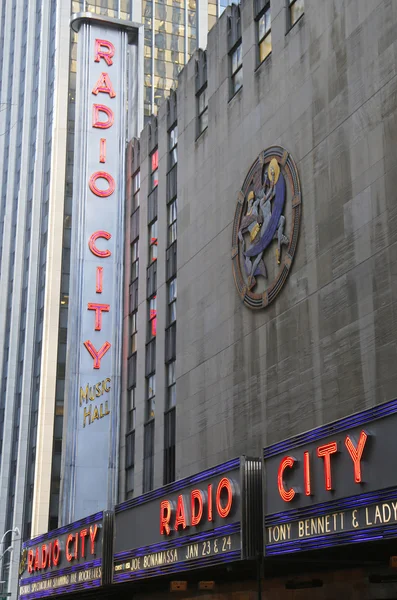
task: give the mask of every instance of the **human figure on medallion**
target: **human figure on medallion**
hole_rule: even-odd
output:
[[[270,162],[262,189],[255,195],[253,191],[249,192],[247,199],[247,211],[242,219],[238,233],[238,237],[241,242],[245,268],[248,278],[248,287],[250,291],[256,284],[256,276],[261,275],[267,279],[267,269],[263,258],[264,252],[269,246],[273,240],[277,240],[276,258],[279,265],[281,261],[281,245],[288,245],[289,241],[284,234],[285,218],[282,214],[285,202],[285,193],[286,189],[284,177],[281,172],[277,161],[274,157]],[[246,241],[244,237],[245,233],[249,233],[250,246],[246,249]]]

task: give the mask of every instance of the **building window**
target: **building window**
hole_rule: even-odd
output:
[[[154,419],[145,424],[144,429],[144,449],[143,472],[143,492],[145,493],[153,489],[153,482],[154,460],[154,432],[155,423]]]
[[[168,286],[168,325],[170,325],[176,321],[176,311],[177,289],[177,281],[176,277],[169,281]]]
[[[139,250],[138,239],[131,244],[131,281],[133,281],[138,277],[139,269]]]
[[[135,431],[130,431],[126,436],[126,488],[127,498],[132,497],[134,489],[134,471],[135,449]]]
[[[134,311],[130,316],[130,341],[129,356],[137,351],[137,311]]]
[[[177,150],[178,132],[178,128],[176,124],[170,131],[169,134],[169,168],[171,169],[177,162]]]
[[[176,431],[176,409],[172,408],[164,414],[164,472],[163,483],[165,485],[175,480],[175,453]]]
[[[197,95],[197,102],[198,124],[198,136],[208,127],[208,109],[207,88],[207,84]]]
[[[126,447],[126,487],[127,497],[129,498],[133,495],[134,485],[134,474],[135,452],[135,429],[136,425],[135,416],[135,388],[133,388],[128,391],[128,407],[127,424]]]
[[[243,83],[242,58],[242,45],[241,40],[238,44],[230,54],[231,64],[231,91],[232,97],[242,87]]]
[[[177,236],[177,198],[171,201],[168,205],[168,247],[176,240]]]
[[[148,339],[150,340],[156,337],[156,332],[157,310],[157,298],[158,297],[154,296],[148,300],[148,306],[149,311],[148,318]]]
[[[158,186],[158,149],[157,149],[152,153],[151,158],[151,190],[152,190]]]
[[[139,171],[134,175],[133,176],[133,189],[132,208],[132,214],[139,207],[140,203],[140,171]]]
[[[272,50],[271,35],[271,18],[270,3],[265,8],[263,12],[259,17],[257,22],[258,30],[258,37],[259,59],[259,63],[261,63],[268,57]]]
[[[130,432],[135,430],[136,424],[136,418],[135,395],[135,387],[128,391],[128,410],[127,427],[127,431]]]
[[[158,225],[157,219],[149,225],[149,264],[157,260],[157,254],[158,232]]]
[[[289,6],[289,26],[293,28],[294,25],[300,18],[304,13],[304,0],[288,0]]]
[[[172,408],[176,405],[176,389],[175,366],[175,361],[173,361],[167,364],[167,403],[166,405],[168,410]]]
[[[155,405],[156,383],[156,378],[155,373],[147,378],[147,413],[146,417],[148,421],[155,417]]]

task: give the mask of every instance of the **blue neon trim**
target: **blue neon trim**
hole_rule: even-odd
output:
[[[393,487],[381,491],[369,492],[365,494],[343,498],[342,499],[318,504],[308,507],[266,515],[265,520],[265,526],[287,522],[297,521],[304,518],[308,518],[341,510],[347,510],[351,508],[375,504],[383,501],[387,501],[397,499],[397,487]]]
[[[388,416],[397,412],[397,399],[395,399],[366,410],[319,427],[264,448],[263,453],[264,460],[281,453],[287,452],[294,448],[335,434]]]
[[[50,539],[58,537],[63,534],[68,533],[74,530],[84,526],[103,519],[103,511],[93,514],[80,520],[57,529],[51,531],[26,541],[22,543],[22,548],[28,548],[35,545],[42,543]]]
[[[142,504],[159,498],[200,482],[216,475],[220,475],[240,467],[241,462],[241,458],[239,457],[207,470],[195,475],[179,480],[135,498],[131,499],[116,506],[114,510],[116,514],[123,511],[127,510]]]
[[[70,566],[60,569],[56,571],[49,571],[45,573],[41,574],[32,575],[23,579],[19,580],[20,585],[25,585],[42,581],[52,578],[57,577],[84,570],[91,568],[98,567],[102,565],[102,558],[100,558],[81,564]]]
[[[309,539],[288,541],[276,544],[265,545],[265,556],[274,556],[289,553],[321,549],[323,548],[348,544],[393,538],[397,537],[397,526],[394,524],[393,526],[373,527],[356,531],[341,532],[322,536],[317,536]]]
[[[82,591],[88,589],[100,587],[101,583],[100,579],[96,579],[89,582],[82,582],[77,584],[73,584],[68,586],[58,587],[54,589],[50,590],[45,590],[24,595],[20,595],[20,598],[24,600],[37,600],[35,599],[56,595],[60,595],[66,593],[70,593],[78,591]]]

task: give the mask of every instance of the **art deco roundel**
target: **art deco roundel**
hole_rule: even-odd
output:
[[[260,309],[270,304],[280,292],[290,272],[296,249],[300,225],[302,202],[299,178],[296,166],[290,154],[283,147],[273,146],[262,152],[252,166],[239,193],[233,226],[232,255],[233,273],[238,292],[246,305],[253,309]]]

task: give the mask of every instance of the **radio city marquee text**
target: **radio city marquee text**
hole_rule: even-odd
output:
[[[92,91],[92,95],[99,98],[106,98],[106,104],[94,102],[92,106],[92,127],[104,131],[114,126],[114,113],[110,105],[112,99],[116,97],[109,73],[113,64],[113,59],[115,52],[115,47],[109,40],[95,39],[95,46],[94,61],[98,63],[104,61],[107,70],[102,72]],[[110,378],[106,377],[93,386],[86,385],[80,388],[80,408],[83,404],[83,427],[90,425],[98,419],[102,419],[110,414],[109,403],[105,396],[110,390]],[[97,243],[101,240],[107,241],[111,239],[111,233],[105,229],[93,231],[88,240],[88,245],[91,252],[98,260],[96,268],[96,280],[95,293],[100,295],[106,282],[103,281],[103,267],[101,263],[111,257],[111,251],[103,247],[103,242]],[[104,169],[100,169],[89,175],[88,185],[90,190],[96,197],[105,198],[111,197],[117,187],[114,177]],[[83,344],[93,360],[93,369],[100,370],[102,359],[111,347],[111,343],[105,339],[100,348],[96,348],[91,340],[87,339]],[[95,331],[102,331],[102,320],[111,309],[110,305],[95,300],[87,304],[87,310],[92,311],[94,320],[93,327]],[[100,141],[98,151],[100,164],[106,164],[107,152],[107,139],[104,133]],[[100,397],[100,404],[90,404]],[[99,181],[105,182],[105,185],[98,186]]]
[[[63,561],[63,557],[72,564],[77,561],[90,559],[96,555],[96,544],[98,536],[98,525],[95,524],[90,526],[69,534],[63,541],[57,538],[46,543],[28,549],[27,554],[27,565],[28,573],[31,574],[38,572],[46,572],[48,569],[61,567]]]
[[[101,567],[95,567],[87,569],[78,572],[62,575],[48,578],[35,582],[23,585],[20,586],[19,590],[20,596],[37,592],[49,590],[56,590],[63,587],[95,580],[101,578]]]
[[[222,477],[217,484],[210,483],[203,489],[194,489],[189,492],[179,494],[176,499],[162,499],[159,504],[159,519],[160,535],[167,539],[179,533],[191,536],[197,531],[203,531],[203,526],[207,523],[214,523],[220,519],[227,519],[235,508],[234,503],[237,497],[236,488],[232,480],[227,477]],[[128,571],[134,572],[202,558],[215,557],[240,549],[240,533],[221,536],[217,528],[218,535],[213,536],[210,528],[207,539],[182,545],[176,547],[132,557],[125,561],[115,564],[114,569],[115,573]]]
[[[348,434],[346,437],[344,445],[352,461],[352,473],[355,483],[360,484],[362,481],[362,475],[361,462],[368,435],[365,431],[361,431],[358,441],[355,443]],[[326,492],[333,490],[332,469],[332,456],[341,450],[335,440],[326,444],[318,446],[316,454],[318,460],[323,460],[324,478],[324,484]],[[287,489],[284,480],[284,474],[287,469],[293,469],[297,461],[293,456],[285,456],[280,462],[278,470],[277,481],[278,492],[282,500],[287,503],[292,502],[298,495],[301,492],[293,487]],[[310,496],[314,495],[314,491],[311,479],[311,463],[312,459],[310,451],[304,451],[303,456],[303,491],[306,496]]]
[[[169,536],[173,531],[184,530],[190,527],[197,527],[206,519],[209,523],[214,520],[213,504],[215,499],[215,505],[216,515],[223,519],[227,518],[232,510],[233,502],[233,484],[229,478],[223,477],[214,490],[213,484],[208,484],[206,491],[195,489],[191,491],[189,496],[182,494],[178,496],[176,504],[166,499],[160,502],[160,534]]]
[[[288,523],[266,527],[266,534],[267,544],[279,543],[286,541],[306,539],[321,535],[325,535],[389,525],[395,525],[397,522],[397,500],[346,510],[334,512],[327,514],[299,520]]]

